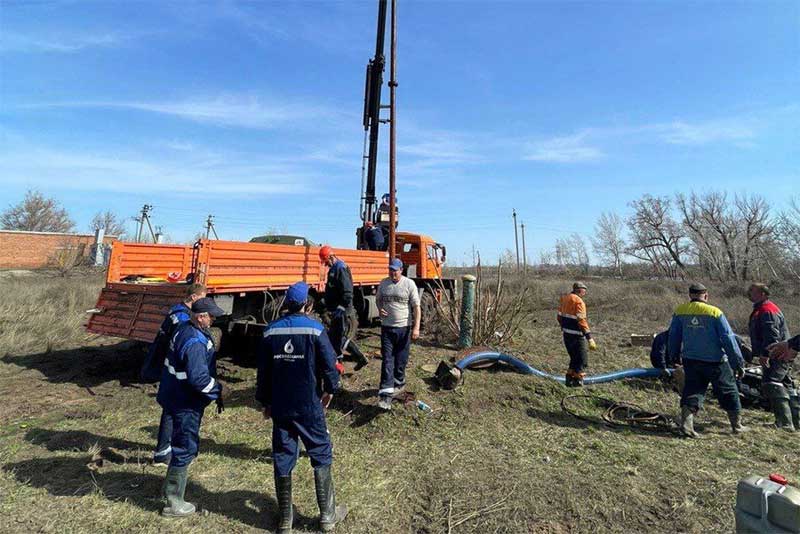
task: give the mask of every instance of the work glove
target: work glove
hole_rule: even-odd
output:
[[[588,345],[589,349],[593,351],[597,350],[597,344],[594,339],[589,339],[588,341]]]
[[[223,413],[225,409],[224,404],[222,397],[220,397],[216,399],[217,414],[219,414]]]
[[[341,361],[337,361],[335,365],[335,367],[337,371],[340,375],[343,375],[345,372],[345,368],[342,362]]]
[[[741,367],[737,367],[734,371],[735,376],[737,380],[741,380],[744,377],[745,373],[744,369]]]
[[[671,381],[672,377],[672,375],[670,371],[666,368],[662,368],[659,377],[662,381],[667,382]]]

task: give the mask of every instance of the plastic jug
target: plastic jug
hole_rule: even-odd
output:
[[[800,533],[800,490],[786,484],[786,480],[777,474],[769,477],[750,476],[740,480],[737,487],[736,516],[736,534],[756,534],[766,532],[777,534],[793,534]]]

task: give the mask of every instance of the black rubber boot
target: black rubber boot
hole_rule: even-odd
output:
[[[356,360],[356,365],[353,367],[356,372],[369,364],[369,360],[362,352],[358,346],[354,341],[350,340],[346,344],[346,349]]]
[[[728,415],[731,426],[732,431],[734,434],[738,434],[746,432],[750,430],[749,428],[742,425],[741,418],[741,412],[737,411],[728,411]]]
[[[320,529],[324,532],[332,531],[337,523],[341,522],[347,516],[347,507],[343,505],[336,506],[335,494],[330,465],[315,468],[314,472],[315,478],[315,485],[317,500],[320,511]]]
[[[767,383],[763,387],[770,401],[770,405],[775,418],[775,427],[792,432],[795,430],[790,404],[790,396],[788,390],[782,385]]]
[[[279,517],[277,527],[277,534],[292,534],[293,520],[294,518],[292,500],[292,478],[291,474],[287,476],[281,476],[275,475],[275,487],[278,504]]]
[[[789,405],[793,424],[796,431],[800,431],[800,397],[796,394],[791,396],[790,395]]]
[[[162,516],[172,518],[185,517],[194,513],[196,509],[194,505],[185,501],[184,498],[188,475],[188,466],[180,467],[169,466],[162,489],[168,505],[162,511]]]
[[[681,414],[680,431],[683,436],[691,438],[700,438],[700,436],[694,429],[694,418],[695,412],[688,406],[681,406]]]

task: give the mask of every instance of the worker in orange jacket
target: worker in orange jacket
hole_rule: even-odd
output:
[[[586,306],[582,298],[587,293],[587,286],[581,282],[575,282],[571,293],[561,296],[557,317],[558,322],[562,330],[564,343],[570,358],[569,368],[566,374],[566,386],[571,387],[582,386],[585,375],[584,370],[588,365],[588,350],[596,350],[597,346],[591,334],[587,319]]]

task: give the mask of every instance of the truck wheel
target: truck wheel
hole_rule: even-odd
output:
[[[218,355],[221,353],[223,332],[221,328],[217,327],[210,327],[209,329],[216,351]]]
[[[427,330],[435,322],[437,315],[436,305],[433,294],[428,291],[424,291],[420,299],[421,317],[421,330]]]

